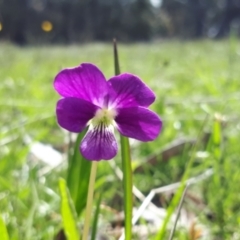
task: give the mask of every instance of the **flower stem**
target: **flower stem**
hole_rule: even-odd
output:
[[[88,238],[89,229],[91,216],[92,206],[94,191],[95,180],[96,176],[97,168],[97,161],[93,161],[92,164],[90,176],[90,178],[88,190],[87,203],[85,215],[85,220],[83,232],[82,240],[87,240]]]

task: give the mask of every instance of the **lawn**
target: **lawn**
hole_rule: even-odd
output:
[[[213,174],[206,179],[190,186],[181,209],[188,213],[188,222],[176,230],[175,239],[188,240],[198,239],[196,233],[206,234],[205,239],[240,239],[240,193],[239,189],[240,175],[240,120],[240,43],[236,38],[222,41],[198,41],[190,42],[170,41],[156,42],[149,44],[142,43],[127,45],[119,45],[119,53],[121,72],[129,72],[137,75],[155,91],[156,101],[151,107],[163,119],[163,131],[155,141],[147,143],[131,142],[134,173],[133,177],[134,185],[146,196],[152,189],[180,181],[183,175],[188,179],[213,169]],[[0,167],[0,212],[6,225],[10,239],[17,240],[53,239],[62,227],[58,181],[60,177],[66,178],[67,162],[66,158],[69,139],[69,135],[56,124],[55,105],[59,98],[52,85],[54,77],[62,68],[76,66],[83,62],[91,62],[98,66],[108,78],[114,75],[112,45],[97,43],[62,46],[17,47],[6,43],[0,43]],[[116,173],[116,169],[106,161],[101,161],[98,170],[96,186],[96,197],[102,192],[101,211],[99,219],[99,234],[108,231],[109,239],[117,239],[112,226],[118,213],[122,211],[122,184]],[[46,163],[33,153],[33,145],[39,142],[44,149],[52,147],[63,155],[63,162],[55,167],[53,156],[46,156],[50,163]],[[153,201],[158,208],[167,209],[174,191],[155,195]],[[137,226],[146,226],[150,234],[144,239],[155,239],[157,229],[161,227],[161,223],[152,233],[150,228],[154,225],[142,219]],[[117,156],[114,162],[121,168],[120,156]],[[83,213],[78,219],[80,229],[83,224]],[[138,208],[142,203],[135,198],[134,205]],[[134,239],[142,239],[138,236]]]

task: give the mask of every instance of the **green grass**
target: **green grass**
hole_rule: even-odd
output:
[[[215,173],[213,177],[194,188],[190,188],[193,194],[200,195],[204,205],[204,209],[191,208],[211,233],[212,239],[237,239],[240,232],[239,228],[240,220],[240,193],[239,189],[240,175],[240,157],[239,149],[240,122],[240,43],[234,38],[230,40],[216,42],[208,41],[184,42],[171,41],[148,44],[119,45],[119,55],[121,72],[129,72],[137,75],[142,79],[153,89],[157,96],[156,101],[151,108],[161,116],[164,124],[162,133],[156,141],[133,146],[132,154],[134,163],[144,166],[144,172],[135,174],[133,179],[136,186],[143,192],[147,194],[152,188],[162,186],[180,180],[191,154],[188,149],[181,154],[172,158],[166,162],[159,160],[155,166],[149,166],[146,162],[147,156],[160,152],[163,147],[179,137],[196,137],[208,114],[208,118],[204,126],[204,131],[212,133],[213,138],[204,146],[200,144],[197,150],[197,155],[190,173],[195,175],[210,167],[214,168]],[[57,126],[55,115],[55,104],[59,97],[52,87],[54,77],[61,68],[76,66],[83,62],[91,62],[97,65],[104,73],[107,78],[114,75],[112,46],[107,44],[91,44],[67,46],[55,46],[19,48],[2,42],[0,48],[0,208],[0,212],[6,224],[10,239],[19,240],[52,239],[61,227],[60,202],[60,195],[58,189],[58,177],[66,177],[66,163],[59,167],[41,176],[43,165],[35,161],[29,155],[29,146],[24,143],[24,138],[27,134],[34,140],[49,144],[62,151],[65,147],[66,134]],[[102,200],[106,205],[118,210],[122,210],[122,185],[106,162],[99,163],[96,195],[104,190]],[[191,239],[183,232],[176,232],[176,239]],[[110,212],[105,212],[102,220],[109,221],[112,217]],[[205,216],[205,212],[210,212],[214,217],[210,222]],[[200,153],[206,153],[204,158],[197,157]],[[83,222],[82,215],[79,220],[81,226]],[[117,164],[121,166],[117,156]],[[216,114],[221,117],[216,120]],[[220,134],[220,141],[216,140]],[[140,205],[136,200],[135,205]]]

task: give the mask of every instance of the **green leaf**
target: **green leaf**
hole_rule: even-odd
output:
[[[64,232],[67,237],[68,240],[78,240],[80,239],[79,232],[77,227],[77,223],[76,219],[77,219],[75,210],[71,201],[67,187],[64,179],[59,179],[59,186],[61,198],[61,214],[63,222],[63,226]]]
[[[124,206],[125,226],[125,240],[131,240],[132,238],[132,208],[133,204],[132,191],[132,185],[133,187],[132,180],[132,172],[131,163],[130,150],[129,141],[127,137],[121,136],[121,151],[122,161],[123,179],[124,199]],[[120,74],[120,70],[118,58],[117,45],[115,38],[114,41],[114,57],[115,75],[116,75]]]
[[[87,160],[80,154],[79,149],[80,144],[82,139],[86,133],[87,129],[79,134],[75,144],[74,151],[72,155],[69,160],[69,164],[67,176],[67,185],[77,213],[79,215],[85,207],[86,205],[87,194],[88,190],[88,186],[90,175],[91,166],[92,162]]]
[[[6,226],[1,216],[0,217],[0,232],[1,240],[9,240],[9,238]]]

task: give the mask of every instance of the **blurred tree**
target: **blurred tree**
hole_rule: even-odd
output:
[[[2,35],[10,39],[14,42],[21,45],[26,44],[25,30],[26,22],[26,17],[28,13],[27,4],[27,0],[2,0],[0,3],[0,14],[2,19],[3,31]]]
[[[121,40],[129,41],[134,40],[147,40],[151,38],[152,31],[151,20],[153,18],[152,7],[149,0],[21,0],[0,0],[0,13],[2,15],[5,32],[3,36],[17,43],[22,44],[29,42],[39,42],[43,41],[52,42],[70,42],[92,40],[111,40],[114,36]],[[42,21],[50,21],[53,27],[50,32],[44,32],[41,27]]]
[[[0,20],[3,27],[0,36],[19,44],[34,43],[43,43],[47,42],[54,43],[58,42],[65,43],[94,40],[103,41],[109,41],[116,36],[119,40],[128,41],[148,40],[155,36],[181,37],[196,38],[206,36],[213,28],[216,34],[211,36],[223,36],[229,32],[231,23],[240,18],[240,0],[225,0],[225,4],[221,5],[222,0],[162,0],[162,4],[160,8],[155,8],[150,4],[150,0],[20,0],[0,0]],[[52,28],[46,31],[42,26],[43,22],[49,22]]]
[[[161,9],[161,14],[164,15],[168,22],[167,26],[166,24],[167,32],[167,36],[180,36],[187,30],[183,29],[185,28],[186,6],[186,1],[167,0],[163,0],[162,6]]]
[[[229,33],[230,32],[231,24],[236,20],[238,21],[238,25],[240,25],[240,0],[225,0],[222,10],[221,18],[220,23],[218,30],[216,34],[216,37],[222,37]]]
[[[124,33],[128,35],[130,40],[149,40],[152,36],[152,25],[154,17],[154,15],[153,8],[148,0],[134,0],[136,1],[131,1],[131,2],[124,10],[124,14],[122,18],[122,22],[124,31]]]
[[[201,0],[188,0],[187,4],[188,4],[189,11],[188,11],[190,16],[188,20],[192,28],[191,33],[190,35],[193,37],[203,37],[204,33],[204,28],[206,13],[206,6],[205,1]]]
[[[124,9],[124,7],[120,0],[111,0],[113,1],[105,0],[94,0],[95,4],[92,1],[91,14],[92,18],[93,16],[92,22],[94,34],[94,38],[98,40],[110,40],[114,37],[121,38],[122,28],[122,21]]]

